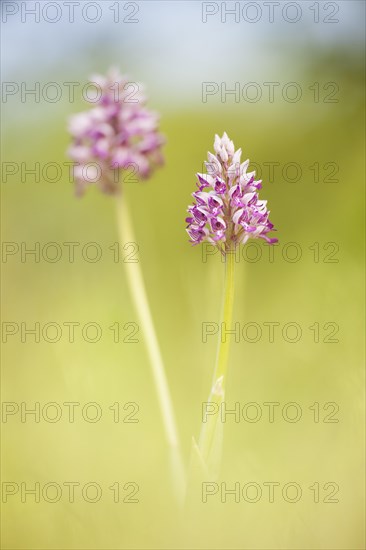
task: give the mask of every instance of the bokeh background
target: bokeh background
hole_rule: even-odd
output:
[[[301,18],[295,23],[295,8],[281,1],[271,23],[265,3],[240,2],[240,21],[229,15],[222,23],[221,3],[210,3],[215,14],[202,21],[202,2],[167,1],[97,2],[102,18],[92,24],[82,17],[82,1],[71,24],[63,2],[58,2],[63,17],[52,24],[54,6],[36,23],[31,15],[21,19],[21,3],[33,9],[35,2],[2,2],[2,10],[20,10],[2,22],[2,80],[30,88],[56,81],[63,89],[62,97],[55,103],[16,93],[2,98],[2,240],[20,247],[59,243],[64,253],[55,264],[29,256],[22,263],[20,252],[2,259],[2,321],[16,323],[20,330],[2,344],[2,400],[32,408],[56,401],[62,408],[62,418],[55,423],[17,413],[2,419],[2,481],[19,484],[19,491],[2,503],[2,547],[12,549],[202,548],[213,549],[364,549],[364,377],[363,373],[364,137],[364,5],[363,1],[299,2]],[[264,493],[258,502],[222,500],[219,492],[205,503],[196,495],[195,508],[182,517],[172,497],[166,445],[142,332],[138,343],[114,342],[110,326],[119,322],[123,340],[125,324],[138,321],[128,290],[123,261],[115,264],[109,247],[118,241],[114,200],[91,187],[84,198],[76,200],[67,167],[67,117],[85,108],[80,86],[70,103],[63,82],[80,82],[83,86],[91,73],[106,71],[113,64],[147,86],[150,106],[161,113],[161,130],[166,135],[165,164],[148,183],[126,183],[123,190],[133,217],[144,277],[171,388],[185,461],[188,465],[192,435],[198,437],[202,404],[207,398],[215,360],[216,335],[202,343],[202,322],[219,322],[224,267],[218,254],[203,262],[201,248],[188,245],[184,219],[196,178],[216,133],[226,132],[262,170],[262,198],[267,198],[280,241],[271,262],[267,246],[249,249],[237,264],[234,322],[258,324],[263,332],[257,342],[249,342],[253,333],[232,345],[227,396],[228,409],[254,402],[263,414],[257,422],[227,420],[221,480],[230,489],[236,483],[258,482]],[[254,81],[264,94],[257,102],[216,94],[202,101],[203,82],[224,83],[228,90]],[[30,328],[37,322],[42,326],[53,321],[65,328],[55,344],[28,336],[21,342],[21,322]],[[20,483],[31,489],[37,481],[42,488],[52,481],[64,488],[61,500],[54,503],[25,494],[22,503]],[[113,502],[111,486],[118,481],[123,501],[127,481],[139,484],[138,503]],[[104,256],[96,263],[85,262],[79,250],[90,241],[100,244]],[[80,409],[91,401],[99,404],[104,415],[97,423],[85,422]],[[44,178],[21,174],[38,162],[41,168],[51,162],[61,166],[61,176],[50,170]],[[94,321],[104,330],[97,343],[84,342],[80,328]],[[298,503],[287,502],[280,491],[289,481],[299,484],[303,493]],[[104,491],[98,503],[83,500],[81,488],[96,481]],[[287,82],[296,82],[303,92],[298,102],[285,101],[281,93]],[[282,337],[282,328],[291,321],[301,327],[301,338],[294,344]],[[295,401],[303,414],[298,422],[289,422],[282,415],[284,405]],[[137,423],[125,423],[125,403],[138,403]],[[80,242],[73,264],[68,261],[66,242]],[[266,481],[280,483],[273,502],[269,502]],[[74,502],[69,502],[65,482],[78,482]],[[66,402],[79,402],[73,423],[69,423]],[[68,341],[66,322],[78,322],[73,343]],[[280,323],[271,343],[264,323]],[[268,420],[267,402],[278,402],[273,423]],[[121,421],[115,424],[110,406],[120,403]],[[279,82],[271,103],[265,82]],[[18,174],[8,175],[4,163],[16,163]],[[291,262],[294,250],[286,243],[295,243],[302,256]],[[137,9],[135,24],[121,21]],[[120,23],[112,21],[116,3],[120,10]],[[319,502],[314,502],[314,483],[320,484]],[[300,165],[300,177],[295,176],[289,163]],[[314,342],[314,323],[319,323],[319,342]],[[267,162],[279,163],[270,178]],[[319,101],[314,100],[314,83],[319,83]],[[319,406],[319,423],[313,420]]]

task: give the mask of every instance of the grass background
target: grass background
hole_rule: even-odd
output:
[[[162,113],[161,129],[167,138],[165,150],[166,164],[148,183],[124,185],[123,190],[133,217],[143,273],[172,392],[185,460],[189,459],[191,437],[199,433],[202,402],[207,398],[215,358],[216,336],[201,342],[202,321],[219,322],[223,268],[218,254],[203,263],[201,248],[189,246],[184,229],[185,211],[207,151],[212,149],[214,134],[226,131],[245,156],[260,164],[270,161],[299,163],[303,171],[301,180],[291,184],[279,172],[270,184],[264,170],[262,197],[268,200],[280,242],[273,262],[268,261],[268,249],[262,245],[262,259],[256,263],[241,261],[237,264],[234,322],[258,322],[264,331],[258,343],[241,341],[232,345],[227,393],[228,408],[254,401],[262,407],[263,418],[256,423],[227,421],[222,481],[228,485],[258,482],[264,491],[260,502],[221,502],[218,494],[203,505],[197,494],[195,512],[182,519],[172,500],[167,472],[167,452],[142,332],[137,343],[113,343],[110,325],[138,321],[127,289],[123,263],[115,264],[108,247],[117,241],[114,200],[91,188],[83,199],[76,199],[65,168],[57,183],[12,177],[2,187],[2,241],[24,243],[98,242],[104,255],[98,263],[86,263],[77,251],[75,262],[70,264],[65,253],[58,263],[22,261],[17,254],[2,265],[2,322],[28,323],[96,322],[103,328],[103,337],[95,344],[83,341],[77,329],[74,343],[68,343],[66,330],[59,342],[21,343],[19,334],[9,338],[2,352],[3,401],[33,403],[98,402],[104,411],[101,421],[94,424],[82,420],[79,407],[74,424],[67,421],[66,408],[59,423],[21,421],[18,414],[2,424],[3,455],[2,480],[40,484],[97,481],[104,491],[101,500],[94,504],[83,501],[78,488],[74,503],[68,503],[66,489],[59,503],[35,502],[30,495],[23,504],[18,493],[2,506],[3,548],[127,548],[308,548],[363,549],[364,425],[363,328],[363,179],[364,157],[362,60],[345,60],[342,50],[304,65],[301,83],[336,79],[340,87],[338,104],[314,103],[310,94],[300,103],[250,104],[220,103],[170,109],[154,93],[149,103]],[[17,116],[7,111],[7,139],[3,149],[3,161],[28,164],[67,161],[66,115],[85,107],[81,104],[39,107],[32,116],[29,104],[19,104]],[[114,503],[110,485],[135,481],[140,485],[139,504]],[[109,408],[113,403],[136,402],[140,407],[137,424],[114,423]],[[315,503],[309,485],[333,482],[339,485],[338,503]],[[310,167],[314,162],[339,164],[338,182],[315,182]],[[321,408],[330,401],[339,405],[338,423],[314,422],[310,407],[317,401]],[[314,343],[310,325],[339,324],[338,343]],[[303,410],[298,423],[284,422],[280,410],[288,402],[297,402]],[[296,503],[286,502],[281,495],[282,486],[295,481],[302,487],[302,499]],[[291,321],[303,328],[299,343],[286,342],[279,331]],[[281,252],[288,241],[298,243],[303,255],[296,263],[285,262]],[[338,263],[324,263],[324,244],[336,243]],[[269,503],[263,482],[281,483],[274,503]],[[268,422],[264,402],[280,402],[273,424]],[[273,343],[269,343],[264,322],[281,323]],[[321,257],[316,264],[311,246],[319,242]],[[331,491],[321,489],[321,500]]]

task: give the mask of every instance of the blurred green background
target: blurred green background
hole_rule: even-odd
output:
[[[237,263],[234,322],[259,324],[263,332],[257,343],[241,340],[232,344],[226,406],[256,402],[264,415],[258,422],[236,421],[229,415],[225,428],[224,460],[220,481],[227,484],[257,482],[264,492],[257,503],[220,499],[220,492],[203,503],[197,494],[194,510],[182,517],[173,500],[168,473],[168,454],[142,331],[138,343],[114,342],[110,326],[138,321],[128,290],[123,261],[115,264],[109,247],[118,241],[114,200],[91,187],[82,199],[75,198],[66,167],[55,183],[27,176],[23,183],[18,173],[2,183],[2,243],[60,243],[64,254],[56,264],[10,255],[2,265],[2,322],[27,323],[99,323],[104,333],[96,344],[83,341],[79,326],[75,330],[75,342],[69,343],[66,328],[57,343],[35,342],[31,335],[22,343],[19,331],[2,345],[2,401],[19,403],[60,403],[64,416],[57,422],[22,420],[19,413],[2,420],[2,481],[28,484],[78,482],[73,503],[68,502],[66,487],[59,502],[35,502],[31,494],[21,503],[21,490],[2,504],[2,544],[3,548],[126,549],[135,548],[364,549],[364,376],[363,372],[364,142],[363,58],[357,45],[296,42],[290,52],[283,27],[278,24],[263,52],[275,48],[285,67],[275,80],[259,69],[260,80],[297,81],[305,91],[300,102],[288,103],[279,96],[274,102],[221,101],[218,96],[202,104],[201,82],[223,80],[220,70],[204,70],[192,83],[192,96],[187,100],[177,97],[166,101],[159,91],[159,57],[149,58],[145,69],[135,70],[124,39],[115,34],[113,43],[98,41],[98,56],[89,48],[78,47],[74,66],[68,71],[65,58],[43,72],[43,81],[66,82],[76,74],[85,83],[91,71],[104,72],[113,63],[145,83],[150,95],[149,106],[161,112],[161,129],[167,139],[164,165],[148,182],[125,184],[123,190],[134,222],[143,273],[175,407],[185,461],[189,461],[191,437],[199,434],[202,402],[207,400],[214,365],[217,336],[202,342],[202,322],[219,322],[224,267],[218,254],[202,262],[202,247],[190,247],[184,228],[185,212],[195,185],[195,177],[212,146],[215,133],[226,131],[243,153],[263,168],[261,197],[267,199],[279,241],[272,263],[263,244],[259,262],[241,261]],[[3,105],[4,121],[3,163],[65,163],[69,137],[65,129],[67,116],[87,107],[78,95],[76,103],[35,104],[15,97]],[[315,82],[339,84],[338,103],[314,102],[309,86]],[[139,484],[138,503],[113,502],[112,484],[119,482],[123,501],[127,481]],[[113,422],[112,404],[120,402],[121,420],[127,414],[122,405],[131,402],[138,404],[137,423]],[[91,242],[99,243],[104,254],[98,263],[87,263],[80,254],[80,247]],[[98,503],[88,503],[81,496],[82,485],[96,481],[104,491]],[[98,423],[85,422],[81,414],[82,406],[93,401],[99,404],[104,414]],[[291,504],[282,497],[282,487],[294,481],[303,489],[300,501]],[[287,422],[280,413],[288,402],[296,402],[303,412],[299,422]],[[296,344],[282,338],[282,327],[291,322],[299,324],[303,334]],[[255,80],[246,74],[244,59],[238,60],[228,84]],[[298,162],[302,172],[299,181],[291,182],[281,173],[284,164]],[[298,262],[285,261],[282,254],[288,242],[296,242],[302,254]],[[74,264],[69,262],[64,242],[79,242]],[[64,402],[79,402],[74,423],[70,423]],[[269,502],[265,482],[278,482],[274,503]],[[140,51],[146,55],[150,45],[136,25]],[[332,331],[326,323],[338,324],[337,343],[323,342]],[[272,344],[264,323],[280,322]],[[335,403],[337,423],[324,421],[333,408],[323,409],[327,403]],[[280,162],[272,183],[264,163]],[[328,182],[326,163],[335,163],[340,170]],[[279,402],[271,424],[265,402]],[[333,503],[323,501],[333,492],[327,482],[340,486]],[[314,342],[313,323],[320,323],[320,342]],[[313,484],[320,485],[320,502],[314,502]],[[313,163],[320,163],[319,182],[314,179]],[[319,403],[320,421],[314,422],[314,403]],[[314,242],[319,246],[319,261],[314,261]],[[246,56],[245,40],[236,54]],[[347,17],[359,18],[357,9]],[[210,51],[202,35],[202,48]]]

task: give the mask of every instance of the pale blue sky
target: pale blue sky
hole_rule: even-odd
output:
[[[279,75],[293,81],[301,68],[301,54],[324,47],[330,50],[340,45],[344,48],[360,48],[363,38],[364,2],[360,0],[347,0],[335,2],[319,2],[320,23],[314,23],[314,1],[301,0],[295,4],[301,6],[301,21],[294,23],[286,22],[281,12],[286,4],[289,19],[297,15],[290,2],[280,2],[280,6],[275,6],[275,22],[269,23],[269,8],[266,2],[240,2],[240,9],[249,4],[260,6],[261,16],[259,22],[251,23],[244,20],[241,11],[240,22],[236,23],[233,16],[228,15],[226,24],[221,22],[221,13],[209,16],[206,24],[202,22],[202,1],[137,1],[139,12],[133,15],[134,3],[120,2],[120,18],[128,17],[129,12],[138,23],[114,22],[111,8],[117,2],[107,0],[97,1],[101,18],[97,23],[88,23],[81,17],[81,9],[88,1],[80,0],[75,9],[75,23],[68,22],[68,8],[63,1],[57,2],[61,16],[57,23],[48,23],[41,14],[41,23],[35,23],[33,15],[28,15],[25,23],[21,23],[21,2],[18,2],[19,13],[8,16],[8,21],[2,25],[2,58],[3,80],[58,81],[61,75],[84,82],[94,69],[103,70],[113,63],[136,79],[146,82],[150,89],[171,101],[185,102],[196,96],[204,81],[234,82],[245,75],[246,81],[278,81]],[[46,17],[54,18],[56,13],[55,3],[44,0],[39,5],[50,4]],[[324,23],[325,17],[339,19],[339,23]],[[208,10],[219,8],[222,2],[212,2]],[[255,6],[247,12],[249,18],[255,18]],[[92,19],[97,11],[91,6],[87,12]],[[228,9],[234,6],[236,2],[226,2]],[[15,2],[10,2],[9,12],[14,8]],[[331,14],[339,6],[338,14]],[[36,2],[28,2],[30,8]]]

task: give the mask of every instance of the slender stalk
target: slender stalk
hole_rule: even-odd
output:
[[[224,399],[227,375],[231,333],[230,335],[233,308],[234,288],[235,250],[236,249],[232,248],[227,251],[225,259],[225,274],[221,329],[217,350],[216,363],[213,379],[212,387],[208,401],[205,405],[205,410],[212,415],[202,423],[201,432],[199,442],[199,449],[203,459],[208,468],[208,473],[213,473],[214,477],[218,472],[221,460],[222,448],[222,427],[218,412],[218,408]]]
[[[174,488],[178,499],[182,502],[184,489],[185,477],[184,467],[180,449],[179,438],[172,403],[160,349],[153,323],[139,261],[135,263],[125,263],[127,279],[144,337],[150,361],[154,381],[159,403],[167,442],[170,448],[171,471]],[[125,196],[120,193],[117,197],[117,218],[120,242],[124,244],[130,242],[136,242]]]
[[[218,343],[217,358],[216,367],[213,380],[213,385],[223,376],[222,386],[223,390],[226,381],[231,332],[226,332],[231,329],[234,293],[234,281],[235,259],[235,251],[231,248],[227,253],[225,260],[225,276],[223,301],[222,322],[222,328],[225,332],[225,340],[220,339]]]

